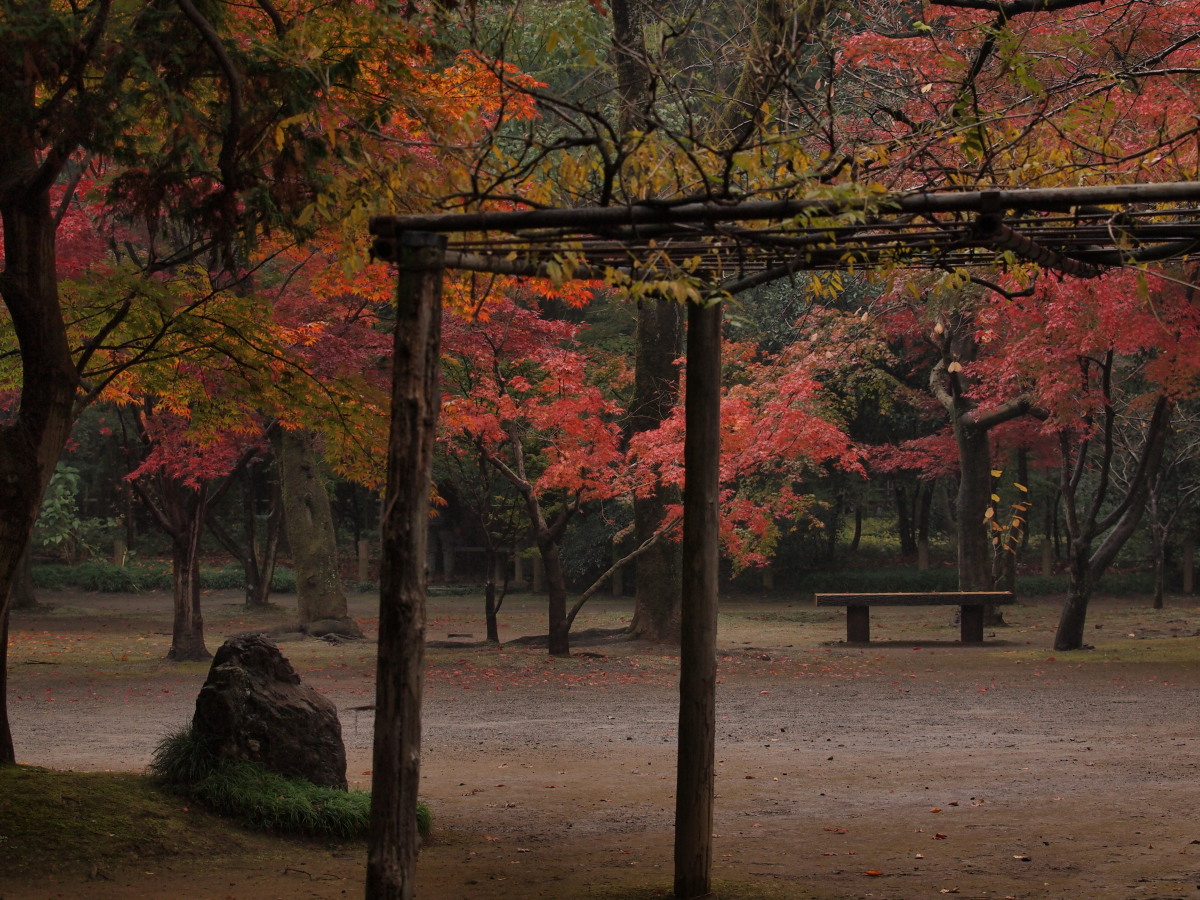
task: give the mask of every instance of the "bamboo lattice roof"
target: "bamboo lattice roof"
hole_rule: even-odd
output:
[[[398,259],[394,238],[405,232],[442,232],[448,237],[447,267],[505,274],[561,274],[564,260],[572,278],[601,278],[616,271],[633,278],[662,279],[688,271],[733,292],[802,271],[847,269],[886,265],[914,268],[951,268],[1028,261],[1077,277],[1094,277],[1110,267],[1200,254],[1200,181],[1070,188],[923,192],[858,198],[664,204],[374,217],[370,225],[375,256],[392,262]]]

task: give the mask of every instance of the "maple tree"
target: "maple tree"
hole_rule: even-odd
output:
[[[72,195],[78,175],[95,165],[104,176],[96,185],[106,202],[145,229],[137,260],[142,272],[162,272],[205,254],[235,259],[235,246],[251,244],[264,228],[293,228],[295,212],[312,202],[334,159],[353,157],[362,147],[360,123],[377,122],[394,101],[354,89],[354,77],[364,60],[375,60],[394,86],[411,83],[407,75],[421,52],[416,29],[386,10],[263,3],[246,7],[217,2],[200,9],[187,0],[164,7],[127,7],[98,0],[81,4],[42,4],[9,7],[0,29],[7,50],[0,65],[0,102],[9,118],[9,135],[0,154],[0,215],[4,236],[4,266],[0,289],[21,362],[15,381],[20,399],[5,418],[0,443],[0,597],[6,598],[17,561],[26,546],[40,496],[65,442],[77,402],[93,396],[80,380],[93,349],[73,347],[60,301],[58,228],[66,205],[52,201],[61,184]],[[118,321],[132,311],[141,292],[133,290],[111,310]],[[342,112],[343,128],[329,128],[319,117],[330,109]],[[5,716],[0,758],[13,758]],[[90,322],[93,337],[104,338],[109,319]]]
[[[533,539],[543,562],[547,584],[549,652],[553,655],[569,654],[567,587],[559,550],[568,524],[586,503],[622,494],[620,436],[615,420],[619,408],[594,384],[588,382],[583,355],[568,346],[577,329],[568,323],[547,320],[505,298],[489,304],[482,319],[473,322],[448,314],[444,323],[445,381],[448,393],[442,418],[444,432],[496,470],[522,496]]]
[[[1190,301],[1191,288],[1153,275],[1146,284],[1136,272],[1121,272],[1091,281],[1043,279],[1028,295],[990,306],[977,323],[991,351],[968,368],[978,378],[980,398],[1000,396],[1020,383],[1045,411],[1045,429],[1059,446],[1060,479],[1069,549],[1071,580],[1055,645],[1060,651],[1082,647],[1088,601],[1097,582],[1141,520],[1171,433],[1171,415],[1180,398],[1193,393],[1197,382],[1196,351],[1200,323]],[[1120,428],[1136,423],[1140,437],[1128,441],[1131,463],[1125,479],[1116,478]]]
[[[233,482],[233,473],[262,451],[261,443],[253,436],[237,441],[231,435],[203,444],[189,441],[187,431],[176,415],[169,412],[156,412],[148,404],[146,409],[133,411],[137,430],[148,449],[142,463],[129,476],[129,480],[154,519],[171,540],[173,583],[173,627],[168,659],[179,661],[209,659],[211,655],[204,642],[200,579],[200,549],[210,507],[216,503]]]

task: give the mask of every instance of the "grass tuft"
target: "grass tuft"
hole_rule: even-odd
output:
[[[165,784],[208,809],[254,829],[281,833],[348,838],[365,836],[369,825],[370,793],[362,791],[344,791],[284,777],[250,761],[220,759],[211,744],[189,725],[160,741],[151,763],[151,772]],[[432,816],[427,804],[419,803],[417,811],[418,830],[424,836],[432,830]]]

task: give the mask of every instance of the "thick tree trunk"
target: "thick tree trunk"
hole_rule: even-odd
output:
[[[663,298],[639,300],[636,336],[634,392],[629,411],[629,433],[638,434],[659,428],[679,399],[679,371],[675,364],[682,350],[683,310],[679,303]],[[634,612],[629,631],[631,637],[663,644],[678,644],[681,586],[681,551],[677,540],[659,541],[637,560]],[[612,0],[613,60],[617,78],[619,127],[623,135],[646,129],[645,110],[653,102],[652,77],[643,31],[646,0]],[[662,526],[668,506],[680,503],[679,489],[658,483],[648,496],[634,498],[634,536],[639,547]]]
[[[991,458],[987,431],[979,431],[967,422],[958,421],[954,429],[960,464],[959,484],[956,499],[956,516],[959,523],[958,546],[959,591],[991,591],[994,587],[991,571],[991,547],[985,525],[985,514],[990,502],[991,488]]]
[[[639,302],[634,390],[629,425],[631,433],[636,434],[657,429],[669,415],[679,398],[679,372],[676,362],[681,351],[682,335],[682,309],[677,302],[661,299]],[[637,562],[634,613],[630,627],[631,637],[663,644],[678,644],[680,638],[681,546],[675,539],[656,542]],[[650,495],[634,499],[634,533],[636,544],[640,546],[662,526],[668,506],[680,503],[679,489],[658,483]]]
[[[347,601],[338,570],[335,533],[329,500],[320,468],[320,457],[314,445],[314,437],[310,433],[280,429],[273,440],[279,467],[285,526],[297,577],[297,602],[300,624],[306,626],[319,621],[329,625],[336,623],[336,633],[361,639],[363,633],[349,616]]]
[[[440,405],[438,370],[440,340],[442,264],[446,238],[423,234],[404,235],[398,287],[386,504],[381,526],[380,615],[377,667],[370,826],[366,875],[366,900],[411,900],[414,894],[419,838],[416,819],[420,771],[426,587],[425,566],[433,450]]]
[[[992,492],[991,459],[988,431],[960,418],[955,420],[954,429],[960,464],[960,476],[956,504],[958,526],[958,567],[960,591],[989,591],[997,589],[992,573],[992,548],[985,524],[985,516]],[[984,624],[991,627],[1006,625],[1000,607],[988,604],[983,611]]]
[[[38,605],[33,583],[33,556],[31,546],[27,545],[25,552],[21,555],[13,583],[12,592],[11,608],[21,610],[35,609]]]
[[[1096,580],[1090,564],[1091,548],[1089,543],[1082,541],[1072,543],[1068,593],[1064,602],[1054,643],[1054,649],[1059,652],[1084,649],[1084,632],[1090,597]]]
[[[538,540],[539,550],[543,561],[548,601],[548,655],[564,657],[570,655],[569,635],[570,623],[567,616],[567,587],[557,541],[539,535]]]
[[[21,556],[26,550],[45,488],[57,463],[70,430],[77,380],[58,297],[55,252],[55,228],[48,191],[52,178],[38,179],[39,160],[33,148],[41,143],[32,131],[34,122],[8,119],[4,141],[0,141],[0,221],[3,227],[4,269],[0,276],[0,294],[11,318],[11,326],[19,348],[22,379],[16,416],[0,421],[0,620],[7,621],[12,586]],[[0,109],[34,109],[32,80],[0,65]],[[0,762],[16,760],[7,720],[7,668],[0,669]]]

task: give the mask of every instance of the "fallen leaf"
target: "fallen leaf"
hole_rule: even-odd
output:
[[[936,840],[943,840],[947,839],[947,835],[944,833],[937,832],[939,833],[935,833],[934,838]]]
[[[881,871],[872,869],[870,870],[866,870],[863,874],[870,876],[882,876],[884,873]]]

